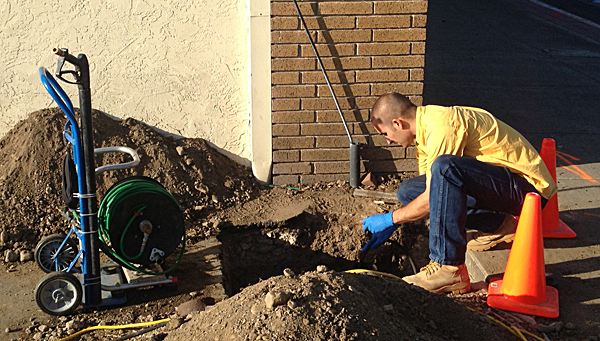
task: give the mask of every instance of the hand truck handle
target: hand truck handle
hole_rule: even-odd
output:
[[[94,149],[94,154],[98,154],[113,153],[117,152],[130,154],[129,155],[133,157],[133,161],[125,163],[120,164],[108,165],[102,166],[95,169],[95,174],[97,175],[102,172],[110,170],[114,170],[123,169],[134,167],[138,165],[140,161],[138,154],[132,149],[128,147],[120,146],[116,146],[112,147],[98,148]]]

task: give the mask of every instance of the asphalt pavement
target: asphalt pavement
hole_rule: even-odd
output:
[[[581,20],[562,9],[555,11],[551,5],[541,4],[536,0],[457,0],[453,1],[429,0],[424,85],[424,104],[461,105],[484,108],[522,133],[539,150],[543,138],[554,138],[557,148],[557,181],[559,186],[558,201],[561,220],[578,234],[574,239],[544,239],[546,272],[554,274],[558,279],[560,310],[559,319],[577,324],[584,338],[593,335],[600,336],[600,288],[600,259],[600,125],[600,28],[593,17]],[[510,243],[492,250],[470,255],[470,271],[475,281],[483,280],[502,275],[510,249]],[[575,0],[581,3],[600,9],[593,0]]]
[[[564,11],[577,16],[591,21],[595,23],[600,23],[600,1],[596,0],[539,0],[541,2]]]

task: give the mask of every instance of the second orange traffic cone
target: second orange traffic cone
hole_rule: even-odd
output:
[[[541,197],[536,193],[528,193],[525,199],[503,279],[492,280],[488,288],[488,295],[487,304],[491,307],[526,314],[551,318],[555,318],[559,316],[558,299],[558,291],[554,287],[546,286],[545,268],[541,220]]]
[[[543,238],[572,238],[576,237],[576,233],[567,225],[563,221],[559,219],[559,211],[558,206],[557,193],[551,198],[548,201],[542,212]],[[556,173],[556,151],[555,140],[546,137],[542,142],[542,146],[540,152],[541,157],[553,178],[555,182],[557,178]]]

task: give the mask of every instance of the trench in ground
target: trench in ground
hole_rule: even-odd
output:
[[[353,257],[346,256],[326,253],[319,249],[319,243],[314,243],[317,232],[331,227],[323,216],[303,212],[299,215],[278,226],[260,226],[254,225],[239,227],[224,228],[218,237],[222,245],[222,261],[223,285],[227,296],[233,296],[244,288],[274,276],[282,275],[284,269],[288,268],[297,274],[309,271],[314,271],[318,265],[325,265],[328,269],[340,272],[355,268],[378,270],[401,277],[413,273],[405,248],[393,240],[366,254],[362,262],[358,262],[358,254]]]

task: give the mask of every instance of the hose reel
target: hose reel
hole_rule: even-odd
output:
[[[112,186],[102,200],[98,214],[98,229],[103,251],[118,263],[131,269],[150,274],[159,274],[146,271],[143,266],[155,263],[162,264],[163,260],[176,250],[180,243],[182,246],[179,258],[173,266],[160,274],[171,271],[179,262],[184,251],[185,239],[185,229],[183,217],[179,205],[174,197],[161,185],[156,181],[148,177],[139,176],[123,179]]]

